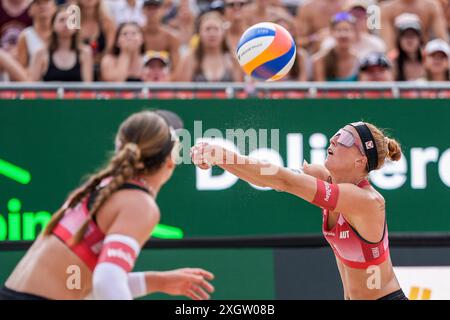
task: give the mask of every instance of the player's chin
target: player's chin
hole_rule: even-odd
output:
[[[334,171],[335,168],[336,170],[337,165],[338,165],[335,160],[337,159],[334,159],[329,156],[325,159],[324,165],[326,169],[330,171]]]

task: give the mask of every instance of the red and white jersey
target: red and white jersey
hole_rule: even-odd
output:
[[[76,254],[93,272],[99,260],[104,244],[105,235],[100,229],[95,221],[91,220],[88,225],[88,228],[82,240],[77,244],[73,246],[70,246],[70,250]],[[93,201],[93,195],[91,194],[84,198],[76,207],[67,209],[64,216],[53,230],[52,233],[69,246],[69,241],[87,219],[89,212],[89,207]],[[118,189],[138,189],[148,193],[148,190],[138,181],[133,180],[133,183],[126,183]],[[107,184],[110,179],[105,179],[101,184],[102,187]]]
[[[349,224],[342,214],[340,214],[334,227],[328,230],[328,218],[329,214],[328,210],[323,209],[323,223],[322,230],[323,234],[333,250],[336,256],[346,265],[353,268],[359,268],[364,269],[372,265],[378,265],[385,261],[389,255],[389,246],[387,224],[385,223],[384,231],[382,239],[376,243],[369,242],[359,235],[357,231]],[[370,184],[367,180],[363,180],[358,186],[362,188]]]

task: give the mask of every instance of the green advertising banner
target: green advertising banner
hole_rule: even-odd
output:
[[[402,143],[404,156],[400,162],[388,165],[371,177],[372,183],[385,197],[387,205],[387,216],[390,232],[425,232],[450,230],[449,194],[450,180],[450,130],[448,124],[450,117],[450,106],[448,100],[163,100],[106,100],[84,101],[66,100],[44,101],[3,101],[0,107],[0,240],[32,240],[49,217],[62,203],[69,192],[79,185],[85,175],[93,172],[106,162],[108,152],[113,151],[113,139],[119,124],[131,113],[145,109],[162,108],[177,112],[183,119],[191,136],[182,139],[191,146],[201,136],[227,136],[234,139],[240,131],[248,138],[256,135],[259,146],[250,153],[293,168],[300,166],[303,160],[319,164],[325,160],[328,140],[339,128],[350,122],[365,120],[386,129]],[[161,224],[153,235],[162,238],[179,238],[184,237],[319,233],[322,218],[319,209],[294,196],[270,190],[260,190],[217,168],[211,171],[201,171],[191,164],[180,164],[169,182],[160,193],[157,200],[162,212]]]

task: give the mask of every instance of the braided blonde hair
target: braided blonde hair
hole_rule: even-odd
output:
[[[82,239],[87,229],[90,222],[101,207],[112,194],[125,182],[142,174],[148,174],[157,171],[161,166],[163,162],[153,164],[149,167],[145,165],[144,160],[158,154],[164,146],[170,136],[170,130],[165,120],[159,115],[150,111],[143,111],[132,115],[123,122],[120,127],[116,139],[117,151],[109,161],[105,168],[90,176],[86,183],[71,193],[63,206],[57,210],[42,234],[49,235],[64,215],[67,209],[74,207],[99,186],[103,179],[111,176],[111,179],[106,186],[100,189],[96,198],[89,212],[86,220],[74,235],[69,244],[72,245],[78,244]]]

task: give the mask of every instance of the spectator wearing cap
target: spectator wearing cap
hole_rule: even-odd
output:
[[[249,4],[249,0],[225,0],[224,3],[225,8],[224,11],[224,17],[228,24],[227,28],[226,33],[227,42],[229,47],[232,52],[236,52],[237,45],[242,35],[248,26],[245,16],[244,8]]]
[[[404,13],[410,13],[415,14],[419,17],[422,28],[422,32],[425,42],[433,35],[434,36],[448,41],[448,37],[445,19],[439,3],[435,0],[393,0],[391,1],[386,1],[381,4],[381,35],[386,44],[388,52],[395,49],[396,40],[395,39],[395,21],[396,17]]]
[[[395,81],[410,81],[419,80],[425,78],[425,71],[423,66],[422,47],[423,42],[420,21],[416,15],[412,14],[403,14],[396,18],[395,24],[397,31],[397,46],[396,50],[397,54],[394,58],[395,69]]]
[[[374,52],[369,54],[361,60],[359,70],[359,81],[374,82],[394,81],[392,64],[383,52]]]
[[[142,31],[138,24],[132,22],[128,22],[120,25],[117,31],[112,51],[110,54],[106,54],[102,60],[101,66],[102,81],[123,82],[141,81],[143,62],[144,44]]]
[[[168,52],[160,52],[149,50],[151,51],[147,51],[144,57],[144,65],[142,75],[142,80],[145,82],[166,82],[170,81],[170,61]]]
[[[28,12],[28,8],[31,0],[0,0],[0,47],[10,53],[15,59],[17,56],[17,45],[20,33],[27,27],[32,25],[32,20]]]
[[[52,30],[51,20],[56,10],[56,4],[54,0],[33,0],[28,11],[33,20],[33,25],[24,29],[19,36],[17,50],[17,59],[23,67],[28,68],[32,56],[39,50],[49,43]]]
[[[230,53],[225,36],[225,21],[221,15],[215,11],[211,11],[204,14],[200,17],[198,27],[199,40],[196,48],[183,57],[176,74],[175,80],[186,82],[225,82],[242,81],[242,76],[241,69],[237,63],[237,61]]]
[[[89,82],[93,80],[93,64],[92,53],[89,47],[79,42],[79,30],[75,28],[69,28],[68,21],[70,14],[68,10],[68,6],[64,5],[58,8],[52,19],[52,32],[48,47],[44,47],[36,52],[32,58],[29,70],[32,81],[71,81],[69,82],[80,81]]]
[[[297,33],[299,37],[297,41],[301,46],[305,48],[311,53],[315,53],[319,51],[322,41],[330,34],[329,31],[330,22],[333,16],[344,10],[344,5],[346,0],[305,0],[302,4],[298,6],[297,13]]]
[[[28,81],[29,79],[26,71],[9,53],[2,49],[0,49],[0,82],[13,81]]]
[[[114,22],[118,26],[124,23],[133,22],[137,24],[142,27],[145,25],[145,17],[142,10],[143,6],[143,0],[113,0],[108,2],[109,11]]]
[[[340,12],[333,17],[331,21],[331,34],[335,39],[335,45],[332,49],[325,51],[321,51],[313,56],[314,81],[357,81],[359,68],[358,67],[358,59],[352,48],[354,44],[356,35],[356,21],[354,17],[347,12]]]
[[[450,59],[450,48],[448,44],[444,40],[440,39],[435,39],[427,43],[425,47],[425,59],[424,63],[426,72],[426,77],[428,81],[449,81],[450,79],[449,63]]]
[[[106,9],[106,6],[103,0],[76,0],[76,4],[80,7],[81,15],[81,20],[80,37],[82,42],[90,47],[94,58],[94,79],[97,81],[101,79],[100,68],[100,64],[103,57],[106,53],[111,51],[113,45],[116,32],[116,27],[112,19]]]
[[[144,14],[146,18],[146,23],[144,27],[144,38],[145,50],[164,51],[169,52],[171,59],[171,71],[176,70],[179,60],[180,41],[176,34],[167,27],[163,25],[162,20],[164,12],[162,6],[163,4],[163,0],[144,0],[143,7]]]

